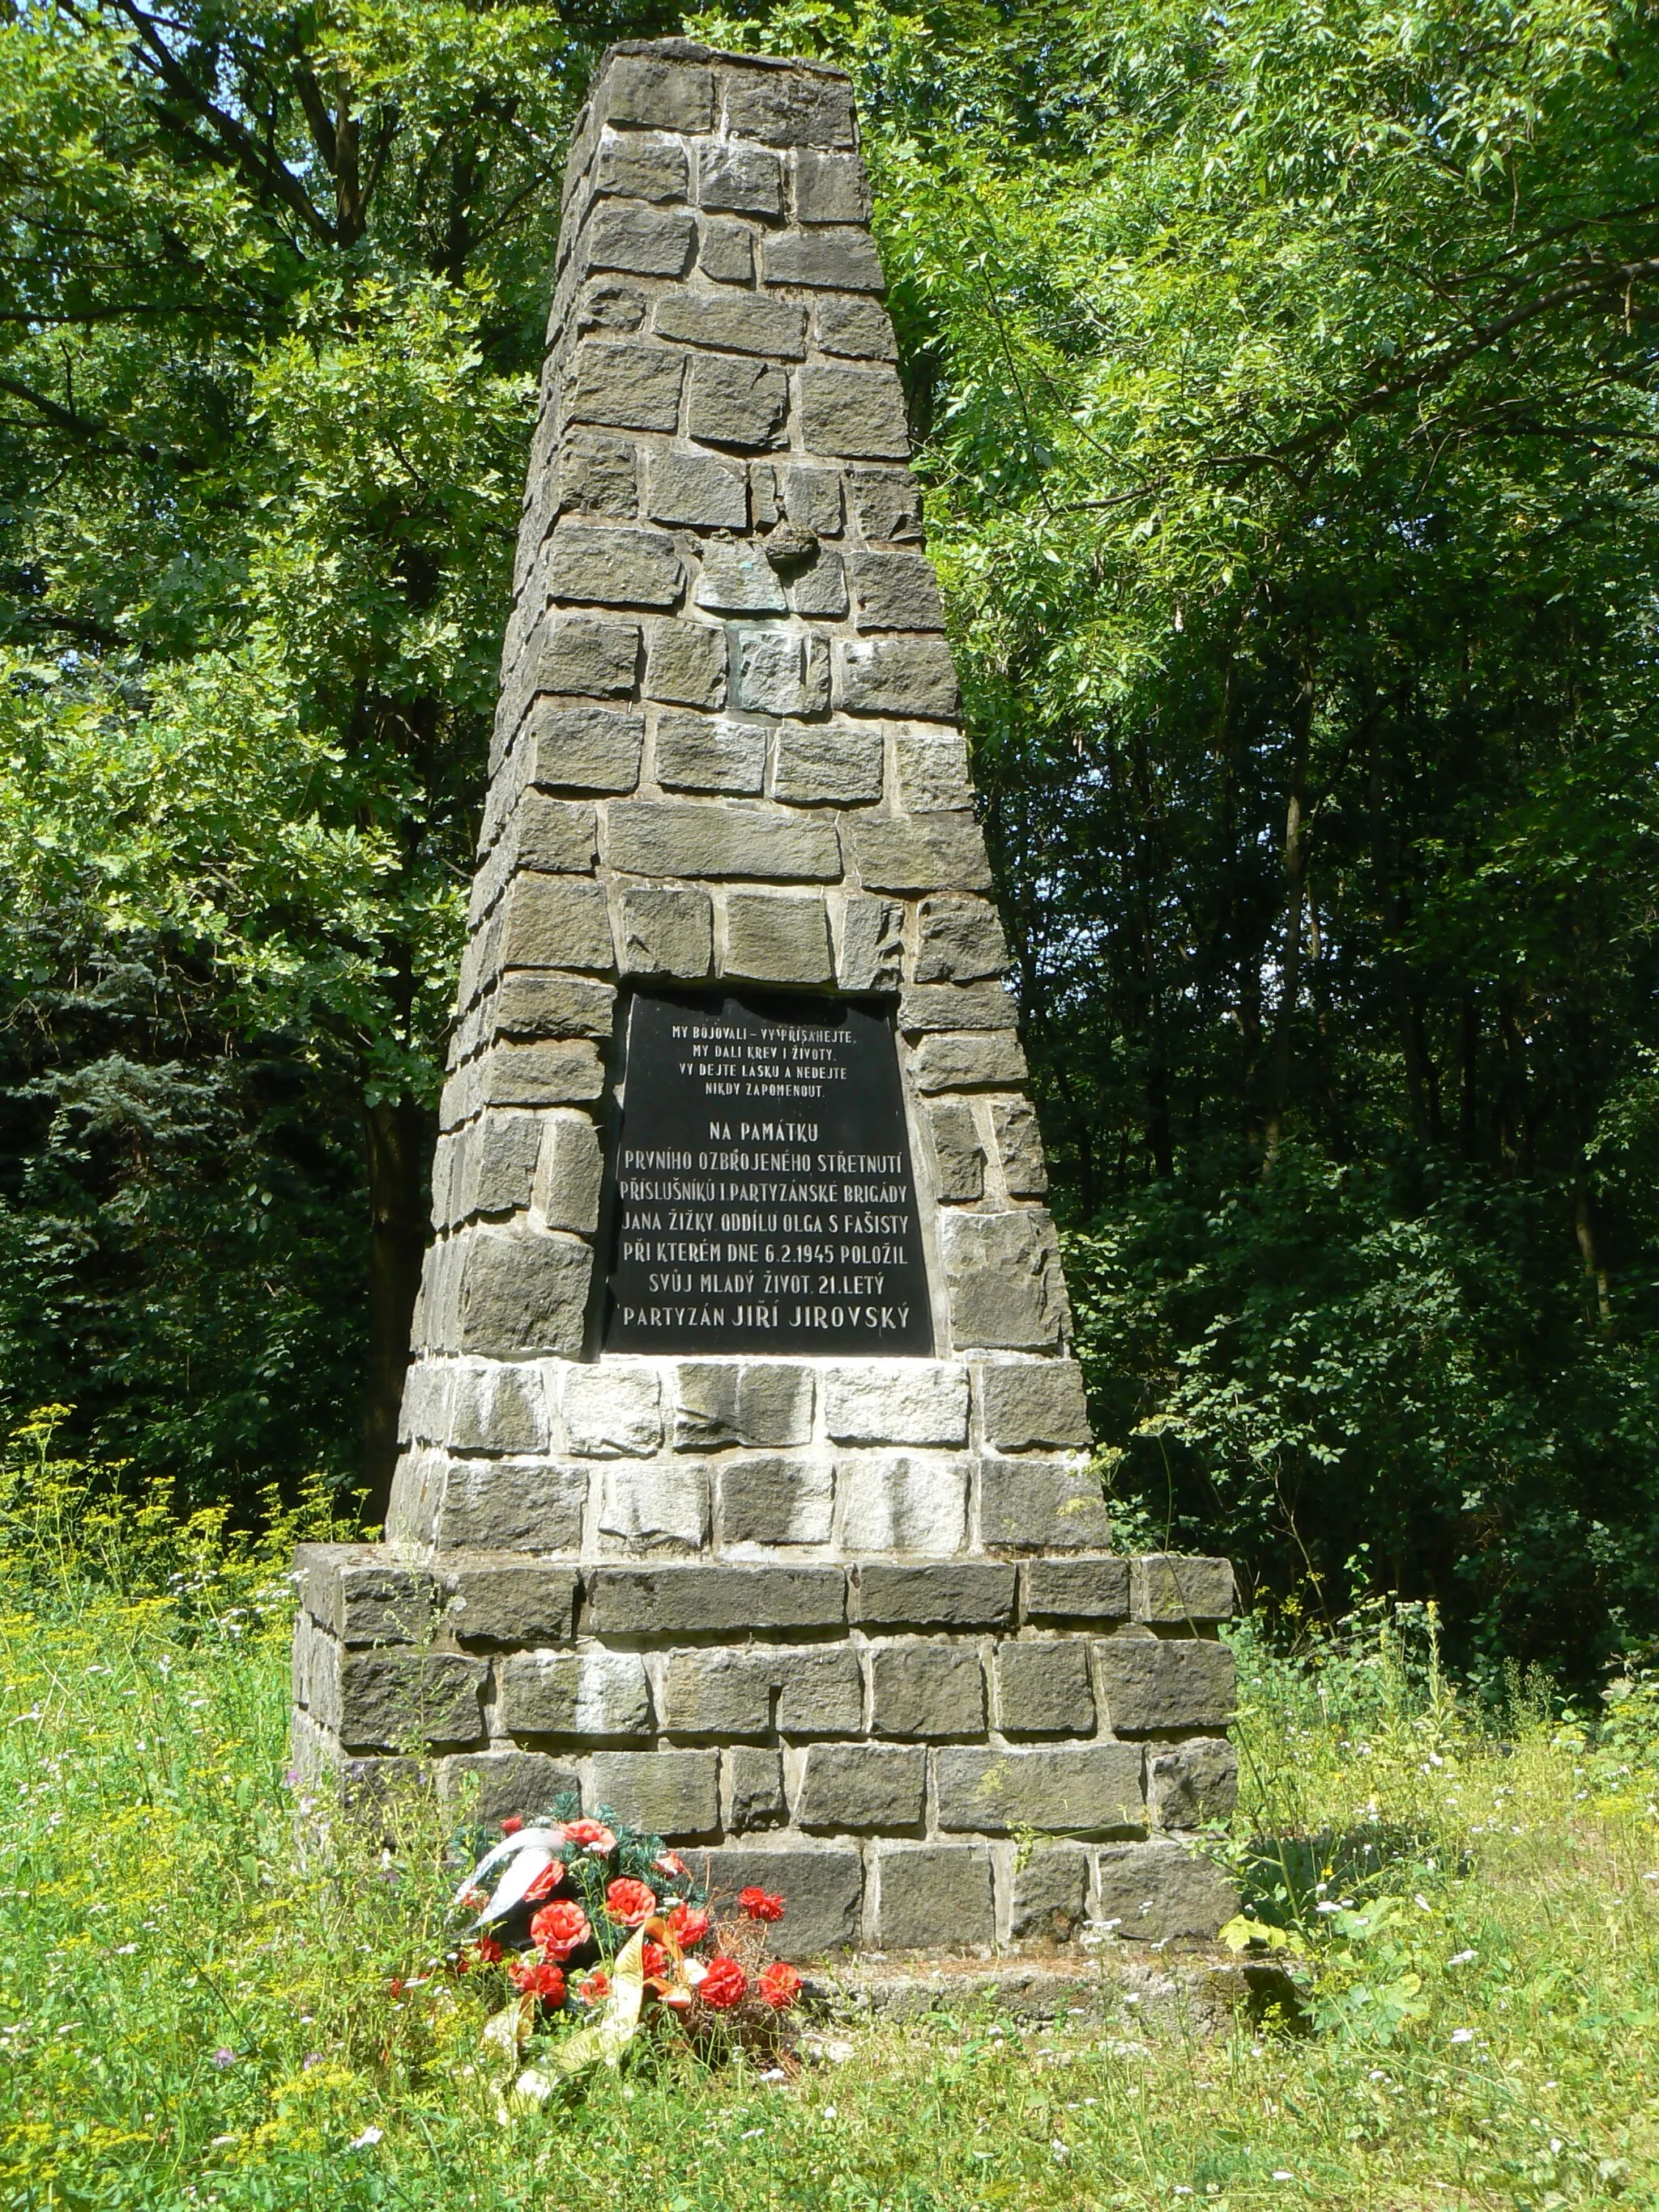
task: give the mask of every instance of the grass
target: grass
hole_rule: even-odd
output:
[[[83,1471],[50,1462],[45,1426],[28,1436],[0,1494],[0,2203],[18,2207],[620,2207],[620,2212],[969,2211],[977,2207],[1539,2207],[1659,2204],[1653,2053],[1659,2038],[1659,1760],[1652,1686],[1638,1681],[1599,1733],[1517,1692],[1499,1722],[1440,1678],[1411,1620],[1380,1614],[1293,1661],[1240,1633],[1245,1805],[1225,1838],[1255,1918],[1306,1955],[1314,2033],[1236,2027],[1212,2039],[1127,2005],[1104,2029],[1030,2032],[988,2016],[860,2032],[845,2063],[814,2067],[792,2088],[655,2059],[597,2081],[586,2094],[502,2126],[479,2057],[480,1994],[424,1970],[441,1943],[446,1881],[434,1838],[393,1865],[346,1832],[321,1840],[285,1780],[287,1595],[272,1571],[294,1529],[279,1525],[263,1550],[234,1542],[211,1516],[178,1529],[155,1497],[112,1507]]]

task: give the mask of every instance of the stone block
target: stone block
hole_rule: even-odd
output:
[[[719,1470],[721,1541],[724,1547],[820,1545],[830,1542],[834,1490],[831,1469],[820,1461],[763,1456],[721,1463]]]
[[[702,147],[698,157],[698,201],[708,210],[775,217],[782,210],[782,170],[781,155],[769,149],[726,142]]]
[[[703,274],[718,283],[750,286],[754,282],[754,257],[752,235],[742,223],[717,217],[706,217],[702,223],[700,262]]]
[[[806,1443],[812,1433],[813,1370],[801,1363],[732,1362],[681,1362],[676,1369],[673,1446],[677,1451],[708,1451],[731,1445],[775,1448]]]
[[[524,748],[529,781],[545,788],[602,792],[627,792],[636,786],[644,732],[643,716],[638,713],[541,697],[531,708],[518,743]]]
[[[608,1041],[613,1029],[614,987],[552,970],[517,970],[504,974],[495,991],[480,1010],[483,1036],[520,1042],[585,1039]]]
[[[1039,1198],[1046,1194],[1048,1185],[1039,1127],[1033,1107],[1022,1097],[992,1101],[991,1110],[994,1131],[1006,1187],[1012,1198]]]
[[[650,1753],[600,1752],[590,1762],[586,1809],[591,1818],[606,1816],[672,1842],[696,1840],[720,1832],[719,1753],[713,1749],[659,1750]]]
[[[791,804],[868,805],[878,802],[882,793],[884,748],[881,731],[838,719],[826,724],[786,723],[778,732],[773,795]]]
[[[687,358],[678,350],[641,343],[589,337],[576,346],[566,386],[565,411],[569,422],[665,433],[675,431]],[[626,465],[613,447],[599,468],[591,446],[574,460],[567,454],[561,457],[560,494],[570,504],[608,514],[626,514],[635,511],[629,496],[633,486],[633,453],[629,447]]]
[[[1015,1005],[1000,981],[966,984],[912,984],[902,991],[898,1012],[899,1027],[908,1035],[928,1031],[1011,1029],[1017,1019]]]
[[[1061,1844],[1037,1848],[1016,1866],[1012,1883],[1010,1935],[1014,1941],[1064,1942],[1074,1936],[1084,1917],[1089,1877],[1089,1855],[1079,1847]]]
[[[790,1647],[773,1653],[778,1693],[775,1723],[779,1733],[788,1738],[861,1735],[864,1731],[864,1682],[858,1656],[850,1644],[830,1644]]]
[[[647,1735],[652,1728],[650,1696],[644,1663],[638,1653],[598,1650],[568,1651],[537,1650],[511,1653],[499,1664],[500,1706],[503,1724],[515,1735],[552,1735],[575,1740],[615,1740]]]
[[[853,894],[830,902],[836,953],[836,981],[843,989],[853,993],[890,988],[899,974],[902,956],[903,906],[898,902]]]
[[[793,464],[783,471],[785,507],[790,522],[799,530],[810,531],[819,538],[840,536],[843,526],[842,483],[839,471]]]
[[[1086,1447],[1091,1440],[1081,1368],[1069,1358],[1042,1361],[977,1364],[974,1370],[982,1437],[987,1445],[1000,1452]]]
[[[639,331],[643,323],[647,303],[644,290],[611,276],[591,278],[582,285],[574,310],[574,327],[580,336],[595,329],[629,335]],[[544,434],[551,441],[552,411],[544,405],[536,441],[532,443],[532,466],[534,471],[540,457],[541,441]],[[526,509],[534,513],[531,493],[526,492]]]
[[[861,533],[869,542],[919,542],[923,533],[921,490],[908,470],[854,469],[848,472],[848,491]]]
[[[680,292],[666,295],[658,302],[654,327],[660,337],[697,346],[793,360],[802,359],[805,349],[805,309],[793,303],[745,293]]]
[[[811,986],[829,983],[834,976],[827,917],[822,894],[732,890],[726,895],[725,945],[722,973],[726,978]]]
[[[1220,1558],[1147,1553],[1134,1560],[1132,1609],[1136,1618],[1147,1622],[1171,1624],[1224,1620],[1231,1617],[1236,1607],[1236,1590],[1231,1562]]]
[[[687,423],[690,436],[706,443],[744,448],[769,448],[777,443],[788,410],[788,384],[784,370],[774,365],[742,357],[702,354],[692,358]]]
[[[712,456],[658,449],[649,455],[646,511],[654,522],[702,530],[727,529],[743,531],[748,526],[748,484],[744,470]]]
[[[623,1549],[632,1553],[661,1551],[697,1551],[708,1546],[710,1514],[708,1475],[703,1468],[682,1462],[615,1465],[606,1468],[602,1484],[599,1528],[610,1549]]]
[[[630,520],[638,514],[636,450],[630,441],[593,434],[584,436],[573,431],[567,434],[557,459],[556,495],[558,507]],[[636,427],[672,428],[677,418],[683,360],[658,349],[634,347],[619,349],[641,359],[626,364],[635,374],[635,397],[656,416],[667,412],[671,419],[665,424],[656,420]],[[609,404],[604,363],[597,355],[589,364],[578,364],[577,374],[584,397],[580,406]],[[568,406],[573,421],[580,417],[574,394]]]
[[[998,1649],[994,1664],[997,1688],[998,1726],[1008,1735],[1090,1735],[1096,1727],[1096,1706],[1090,1678],[1086,1643],[1080,1638],[1051,1638],[1040,1640],[1006,1642]]]
[[[780,1826],[787,1819],[781,1757],[777,1752],[751,1746],[736,1746],[722,1753],[726,1827],[732,1832],[744,1833]]]
[[[1110,1522],[1098,1481],[1083,1465],[1027,1458],[1006,1461],[988,1459],[981,1462],[981,1534],[987,1548],[1024,1552],[1101,1550],[1111,1540]]]
[[[864,230],[849,228],[782,231],[768,234],[762,241],[761,259],[763,281],[768,284],[850,292],[880,293],[885,284],[880,258],[872,238]],[[908,453],[908,444],[860,442],[839,447],[809,434],[809,444],[832,452],[843,450],[865,458]],[[902,398],[898,418],[902,427]]]
[[[986,1723],[985,1691],[978,1650],[972,1644],[950,1641],[908,1641],[869,1647],[872,1733],[880,1736],[910,1739],[936,1739],[983,1735]]]
[[[1167,1828],[1189,1828],[1230,1815],[1236,1808],[1237,1797],[1237,1761],[1233,1745],[1221,1738],[1194,1738],[1165,1749],[1147,1747],[1148,1790],[1156,1825]]]
[[[898,793],[902,805],[910,814],[956,813],[971,807],[973,794],[966,741],[959,732],[942,731],[901,732],[896,744]]]
[[[714,82],[709,70],[700,64],[641,56],[615,55],[603,77],[600,119],[617,126],[692,133],[707,131],[714,121]]]
[[[815,317],[816,336],[820,350],[833,355],[858,359],[891,361],[896,357],[896,349],[890,319],[884,308],[873,299],[830,295],[818,301]]]
[[[453,1754],[437,1762],[436,1778],[440,1803],[449,1818],[465,1817],[493,1830],[510,1817],[528,1823],[553,1810],[561,1799],[579,1796],[579,1777],[574,1770],[543,1753],[513,1750]]]
[[[452,1365],[448,1442],[455,1450],[496,1453],[533,1453],[544,1450],[549,1442],[548,1417],[540,1374],[532,1364],[489,1361],[456,1362]]]
[[[763,804],[728,800],[627,799],[613,803],[609,811],[605,852],[612,867],[641,874],[698,878],[764,878],[789,880],[829,880],[841,873],[839,842],[833,823],[782,812]]]
[[[1238,1891],[1220,1867],[1172,1841],[1157,1841],[1109,1847],[1101,1852],[1098,1870],[1100,1917],[1120,1939],[1159,1942],[1182,1938],[1212,1940],[1239,1909]]]
[[[967,1369],[957,1365],[913,1359],[864,1360],[825,1365],[821,1383],[828,1435],[841,1443],[962,1444],[967,1440],[969,1390]]]
[[[726,1846],[698,1857],[699,1874],[706,1868],[711,1905],[725,1917],[736,1911],[736,1899],[744,1887],[757,1887],[785,1898],[785,1915],[769,1930],[774,1954],[798,1962],[852,1947],[859,1939],[862,1919],[863,1866],[857,1849],[801,1847],[766,1849]]]
[[[967,1459],[927,1459],[884,1453],[844,1456],[837,1462],[836,1481],[842,1549],[854,1555],[904,1551],[945,1558],[962,1550],[966,1543],[969,1472]]]
[[[347,1653],[340,1662],[337,1734],[344,1749],[393,1749],[406,1743],[464,1744],[476,1740],[483,1732],[482,1698],[489,1675],[487,1666],[477,1659],[455,1653]]]
[[[598,1132],[589,1117],[573,1112],[553,1112],[538,1117],[542,1125],[542,1143],[534,1190],[534,1203],[550,1227],[591,1236],[597,1225],[603,1160]]]
[[[489,1560],[456,1565],[443,1578],[447,1598],[447,1626],[462,1642],[500,1648],[520,1648],[557,1643],[571,1635],[578,1579],[574,1569],[540,1562]]]
[[[1044,1832],[1109,1832],[1145,1825],[1139,1747],[1112,1744],[1019,1748],[948,1746],[935,1753],[939,1826],[952,1832],[1012,1833],[1025,1828]]]
[[[590,870],[597,858],[596,817],[592,804],[558,799],[531,788],[521,795],[504,837],[512,862],[522,869],[553,872],[583,872]]]
[[[860,820],[853,828],[854,844],[865,888],[896,892],[917,892],[949,881],[988,887],[990,879],[982,836],[972,816],[945,816],[884,822]]]
[[[926,1121],[933,1152],[935,1192],[939,1200],[969,1203],[981,1199],[984,1187],[985,1152],[970,1106],[965,1101],[950,1100],[930,1103],[926,1109]]]
[[[793,573],[791,583],[791,604],[798,615],[838,621],[848,612],[848,597],[844,568],[839,554],[822,546],[807,564]]]
[[[1002,1562],[981,1561],[908,1565],[865,1561],[855,1571],[854,1617],[866,1627],[1003,1627],[1012,1623],[1016,1592],[1015,1569]]]
[[[796,1823],[805,1831],[898,1832],[919,1827],[923,1820],[927,1754],[922,1748],[906,1746],[816,1743],[807,1747],[795,1802]]]
[[[602,1635],[744,1634],[752,1631],[836,1626],[845,1619],[845,1572],[837,1567],[684,1564],[657,1566],[606,1566],[592,1571],[589,1596],[592,1632]]]
[[[781,519],[779,471],[771,462],[752,460],[748,465],[754,526],[757,531],[770,532]]]
[[[766,732],[762,726],[723,717],[666,710],[658,714],[654,752],[657,781],[666,789],[753,795],[762,792],[766,765]]]
[[[1023,1082],[1028,1072],[1024,1054],[1012,1030],[997,1031],[927,1033],[919,1039],[911,1055],[911,1072],[916,1087],[924,1093],[1001,1086]]]
[[[654,625],[648,634],[644,690],[650,699],[696,708],[718,708],[726,703],[727,678],[726,638],[723,626],[678,620]]]
[[[870,551],[859,555],[853,562],[853,584],[859,627],[864,630],[943,630],[944,609],[934,570],[926,555],[918,551]],[[953,802],[959,806],[968,802],[960,797]]]
[[[1232,1652],[1224,1645],[1197,1638],[1117,1636],[1096,1642],[1097,1665],[1109,1726],[1115,1735],[1225,1726],[1233,1715],[1237,1672]]]
[[[708,893],[698,889],[633,884],[621,887],[617,893],[617,940],[619,967],[626,975],[665,975],[693,980],[708,975],[713,961],[713,908]]]
[[[877,1942],[884,1951],[918,1950],[949,1954],[990,1945],[996,1938],[991,1854],[983,1846],[928,1845],[881,1851],[877,1861]]]
[[[595,270],[616,270],[631,274],[670,277],[684,275],[694,258],[697,225],[690,214],[642,205],[598,205],[588,222],[582,243],[587,267]]]
[[[477,1109],[584,1103],[597,1098],[603,1090],[603,1072],[595,1046],[587,1042],[554,1042],[531,1043],[496,1042],[467,1070],[473,1105]]]
[[[1067,1310],[1054,1227],[1046,1214],[1024,1211],[994,1214],[956,1212],[944,1215],[939,1226],[953,1340],[958,1348],[1041,1350],[1058,1343]]]
[[[1031,1619],[1093,1620],[1126,1618],[1129,1610],[1129,1562],[1123,1559],[1097,1556],[1090,1558],[1034,1559],[1024,1566],[1024,1614]]]
[[[750,629],[739,632],[735,702],[741,709],[775,715],[799,713],[803,707],[803,683],[807,640],[788,631]]]
[[[567,1449],[578,1456],[647,1456],[659,1449],[663,1436],[659,1381],[655,1369],[648,1365],[618,1363],[568,1366],[561,1370],[560,1405]]]
[[[794,211],[797,221],[803,223],[866,225],[869,222],[872,209],[870,190],[863,162],[856,154],[829,154],[802,148],[794,158]]]
[[[684,149],[672,139],[637,137],[608,137],[600,143],[594,185],[595,194],[665,202],[685,201],[689,197],[689,164]]]
[[[728,1739],[769,1736],[772,1728],[773,1673],[770,1654],[762,1648],[717,1646],[672,1652],[667,1656],[661,1680],[660,1711],[662,1729],[671,1735]]]
[[[857,143],[850,84],[841,73],[792,64],[787,68],[734,67],[726,79],[725,119],[727,136],[787,147],[851,148]]]
[[[639,526],[603,526],[562,521],[550,541],[547,564],[548,589],[551,597],[560,600],[668,609],[679,600],[683,566],[672,538],[664,532]]]
[[[701,574],[694,596],[696,605],[707,611],[726,614],[786,612],[788,604],[784,586],[758,544],[747,541],[733,544],[715,544],[705,549]],[[776,636],[778,643],[799,649],[799,640],[784,635],[767,633]],[[738,704],[750,704],[739,694]]]
[[[963,981],[1001,975],[1008,967],[1008,956],[1001,923],[995,908],[983,900],[945,895],[924,898],[919,910],[919,938],[915,974],[916,982]]]
[[[637,623],[617,623],[573,617],[555,620],[549,628],[540,657],[537,684],[541,690],[605,696],[631,693],[636,678],[641,633]]]
[[[802,435],[808,450],[823,454],[852,458],[908,458],[909,442],[902,392],[896,372],[889,367],[869,369],[809,365],[798,373]],[[894,708],[882,711],[926,713],[926,708]]]
[[[457,1316],[458,1350],[500,1358],[527,1353],[574,1356],[580,1350],[592,1259],[589,1246],[557,1233],[517,1232],[480,1227],[464,1233]]]
[[[472,1550],[574,1553],[580,1547],[589,1477],[585,1468],[553,1461],[450,1461],[437,1510],[434,1539],[438,1551]]]

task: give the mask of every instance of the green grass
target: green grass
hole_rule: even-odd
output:
[[[1431,2207],[1659,2203],[1652,2054],[1659,2026],[1659,1843],[1651,1691],[1639,1684],[1600,1741],[1538,1697],[1512,1698],[1501,1728],[1411,1656],[1383,1619],[1293,1662],[1241,1636],[1246,1802],[1228,1839],[1256,1913],[1307,1946],[1315,2033],[1235,2028],[1209,2039],[1127,2003],[1105,2028],[1030,2032],[987,2016],[859,2033],[852,2057],[785,2088],[657,2058],[597,2080],[583,2096],[501,2125],[479,2051],[482,1993],[425,1971],[440,1945],[446,1880],[433,1834],[392,1866],[346,1832],[323,1841],[285,1781],[287,1597],[270,1571],[292,1526],[252,1553],[209,1519],[177,1531],[156,1499],[99,1510],[79,1470],[48,1465],[40,1437],[0,1499],[0,2203],[32,2207],[584,2207],[678,2212],[825,2207],[825,2212],[967,2212],[978,2206]]]

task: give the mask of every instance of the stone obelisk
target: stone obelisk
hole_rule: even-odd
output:
[[[1052,1224],[934,574],[928,561],[850,87],[841,70],[666,42],[611,48],[575,129],[565,187],[557,276],[434,1185],[434,1216],[386,1545],[308,1549],[295,1653],[296,1751],[356,1784],[417,1771],[490,1817],[539,1810],[562,1791],[666,1836],[726,1891],[756,1880],[787,1895],[787,1949],[961,1949],[1071,1937],[1091,1913],[1127,1937],[1211,1934],[1231,1908],[1226,1882],[1180,1836],[1232,1804],[1231,1656],[1214,1632],[1233,1601],[1224,1560],[1112,1553]]]

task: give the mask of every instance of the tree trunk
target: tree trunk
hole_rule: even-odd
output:
[[[368,1357],[363,1411],[363,1473],[368,1490],[366,1517],[371,1522],[384,1522],[397,1458],[398,1417],[410,1350],[410,1323],[420,1280],[428,1228],[424,1202],[430,1115],[414,1101],[381,1101],[364,1109],[370,1211]]]
[[[1312,712],[1311,676],[1305,674],[1297,696],[1283,853],[1285,886],[1285,918],[1280,960],[1280,989],[1275,1019],[1267,1115],[1265,1124],[1261,1175],[1264,1181],[1272,1174],[1279,1148],[1291,1082],[1294,1021],[1299,993],[1307,870],[1306,785]]]

